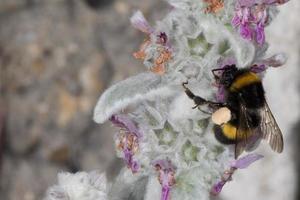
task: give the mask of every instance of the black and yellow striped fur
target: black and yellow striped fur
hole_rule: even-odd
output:
[[[222,107],[227,107],[231,113],[231,117],[229,121],[219,125],[220,124],[214,126],[214,131],[216,139],[223,144],[235,144],[235,155],[236,159],[244,150],[251,150],[259,143],[260,139],[265,139],[270,145],[273,150],[280,153],[283,151],[283,139],[282,134],[268,106],[265,98],[265,94],[261,79],[258,75],[251,71],[250,68],[246,69],[237,69],[235,65],[230,65],[220,69],[216,69],[212,71],[218,84],[225,89],[225,102],[215,102],[207,100],[199,96],[194,95],[186,86],[187,82],[182,84],[188,97],[192,99],[196,105],[192,108],[198,108],[202,111],[207,112],[200,109],[200,106],[207,105],[214,111]],[[216,75],[215,71],[222,71],[221,75]]]
[[[232,75],[232,79],[226,80],[224,81],[232,81],[226,84],[226,105],[231,111],[233,115],[230,121],[220,126],[216,125],[214,126],[214,130],[216,139],[222,143],[227,144],[236,144],[236,137],[237,129],[240,123],[240,104],[242,103],[247,109],[248,115],[250,120],[248,120],[249,126],[251,128],[256,128],[260,123],[260,112],[256,112],[264,106],[265,98],[264,89],[260,77],[254,73],[247,69],[243,69],[234,71]],[[240,100],[243,99],[243,102]]]

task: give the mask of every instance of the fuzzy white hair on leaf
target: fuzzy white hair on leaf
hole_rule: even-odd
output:
[[[146,193],[144,199],[145,200],[147,200],[160,199],[161,191],[161,186],[157,178],[158,177],[152,176],[148,178],[150,179],[149,180],[147,186]]]
[[[238,33],[228,30],[228,28],[223,25],[222,26],[219,31],[220,31],[220,34],[223,34],[225,38],[229,41],[231,48],[233,51],[237,62],[237,66],[241,68],[247,67],[253,62],[255,55],[255,50],[256,52],[255,46],[251,42],[244,39],[239,36]]]
[[[95,171],[90,173],[82,172],[74,173],[76,174],[62,172],[58,174],[58,183],[47,190],[46,196],[44,200],[96,200],[94,199],[101,200],[107,200],[107,182],[105,174],[100,174]]]
[[[108,195],[108,199],[111,200],[128,200],[139,199],[143,199],[146,187],[148,181],[148,177],[146,176],[133,175],[131,171],[125,168],[124,167],[116,178],[113,184],[110,189],[110,191]]]
[[[161,83],[161,76],[150,73],[142,73],[133,77],[129,78],[114,85],[104,92],[98,101],[96,106],[94,110],[94,121],[98,123],[102,123],[108,119],[112,115],[119,112],[124,109],[128,106],[133,104],[138,103],[144,100],[153,100],[158,97],[164,98],[172,96],[176,91],[170,87]]]
[[[281,66],[285,64],[287,60],[288,59],[286,54],[284,53],[280,53],[276,54],[273,56],[265,60],[265,64],[266,64],[273,67],[277,67]]]

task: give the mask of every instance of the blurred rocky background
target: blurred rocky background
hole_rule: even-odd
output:
[[[143,35],[130,27],[129,18],[134,10],[141,9],[152,23],[161,18],[167,13],[168,8],[165,2],[160,0],[0,0],[0,149],[0,200],[41,200],[47,188],[55,183],[57,173],[61,171],[88,171],[96,169],[107,170],[110,178],[114,176],[122,165],[121,161],[115,157],[113,138],[114,130],[109,123],[102,125],[95,124],[92,119],[92,111],[97,99],[103,90],[113,83],[145,70],[143,65],[131,56],[143,39]],[[247,172],[241,171],[232,183],[225,187],[224,193],[220,198],[225,200],[246,199],[245,192],[250,195],[249,199],[267,200],[300,199],[300,192],[296,198],[298,190],[297,185],[300,168],[299,160],[300,140],[299,132],[300,124],[299,80],[300,74],[300,44],[299,40],[300,32],[299,17],[300,1],[293,0],[280,8],[281,12],[268,30],[270,45],[270,52],[285,52],[290,56],[285,68],[274,70],[267,74],[265,86],[271,107],[285,135],[286,149],[285,153],[279,156],[275,155],[266,148],[261,150],[266,152],[266,158]]]

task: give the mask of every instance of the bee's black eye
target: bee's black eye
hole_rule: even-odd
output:
[[[231,84],[234,78],[235,71],[234,68],[230,68],[228,69],[222,74],[221,83],[222,84],[226,87],[229,87]]]

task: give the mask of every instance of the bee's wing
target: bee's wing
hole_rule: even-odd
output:
[[[239,141],[236,140],[235,149],[235,159],[237,159],[244,151],[246,147],[246,142],[245,140]],[[237,132],[237,137],[244,137],[244,133],[238,129]]]
[[[239,119],[239,121],[237,129],[236,137],[235,154],[235,158],[238,158],[239,155],[243,153],[243,152],[247,147],[247,145],[249,137],[252,133],[252,131],[249,124],[249,117],[247,113],[247,110],[245,106],[246,105],[240,104]]]
[[[272,149],[273,150],[279,153],[281,153],[283,150],[283,146],[284,146],[282,133],[268,105],[266,101],[265,104],[265,105],[261,110],[261,116],[262,118],[260,126],[261,131],[263,134],[263,139],[264,139],[268,142]]]
[[[249,151],[251,151],[257,147],[261,140],[262,136],[262,132],[259,127],[254,129],[249,125],[252,124],[250,113],[252,112],[256,112],[256,111],[245,108],[247,107],[242,103],[240,104],[239,119],[239,125],[237,129],[236,139],[235,154],[235,158],[236,158],[241,154],[242,154],[244,150]]]

